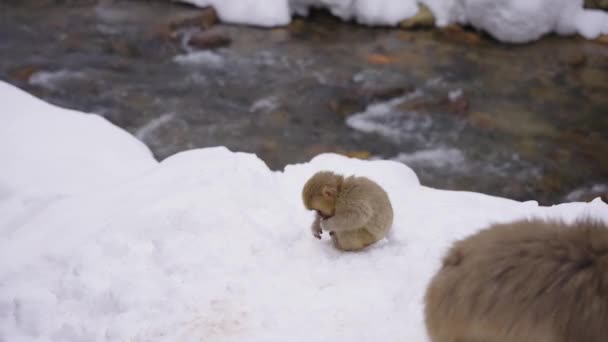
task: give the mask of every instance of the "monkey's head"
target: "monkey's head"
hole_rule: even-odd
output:
[[[315,210],[321,217],[326,218],[332,217],[335,213],[336,200],[339,194],[343,179],[343,177],[332,172],[326,171],[321,171],[313,175],[306,183],[303,188],[302,197],[305,207],[309,210]]]

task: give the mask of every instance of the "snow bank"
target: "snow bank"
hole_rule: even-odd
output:
[[[401,0],[224,0],[177,0],[201,6],[214,6],[222,20],[228,22],[266,26],[286,25],[290,20],[292,14],[307,15],[311,8],[326,8],[335,15],[345,20],[355,20],[360,23],[371,25],[395,25],[404,20],[413,17],[418,11],[419,3],[424,4],[434,13],[438,27],[454,23],[470,24],[481,30],[485,30],[497,39],[505,42],[520,43],[536,40],[543,35],[553,32],[564,34],[578,33],[589,39],[595,38],[602,34],[608,34],[608,13],[596,10],[583,9],[583,0]]]
[[[473,193],[435,190],[421,186],[414,172],[403,164],[390,161],[364,161],[327,154],[316,157],[310,163],[287,166],[283,172],[273,172],[253,154],[234,153],[220,147],[181,152],[157,164],[141,143],[99,117],[60,109],[44,103],[6,84],[0,84],[0,100],[9,106],[2,108],[0,188],[0,341],[282,341],[427,341],[422,320],[422,296],[427,282],[438,265],[441,254],[453,240],[469,234],[491,222],[502,222],[524,217],[559,217],[569,221],[584,214],[608,220],[608,206],[599,201],[544,207]],[[387,189],[395,210],[395,227],[391,238],[361,253],[340,253],[331,246],[326,235],[320,242],[308,231],[313,216],[300,203],[300,189],[309,176],[320,169],[369,176]],[[46,201],[44,206],[29,205],[42,198]],[[18,208],[8,204],[18,201],[24,205]]]
[[[288,24],[290,20],[290,15],[289,6],[287,0],[176,0],[183,2],[190,3],[200,7],[213,6],[222,20],[226,22],[264,26],[275,26]]]
[[[122,130],[114,126],[98,115],[84,115],[80,112],[56,107],[39,100],[4,82],[0,82],[0,97],[2,103],[0,133],[0,159],[2,163],[0,170],[0,225],[18,219],[16,213],[22,213],[25,218],[33,210],[43,208],[54,199],[77,194],[99,190],[136,176],[153,167],[157,164],[147,147]],[[3,215],[7,211],[14,215]]]

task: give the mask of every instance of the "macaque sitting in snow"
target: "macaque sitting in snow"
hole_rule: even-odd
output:
[[[385,237],[392,225],[393,217],[393,210],[388,195],[379,185],[367,178],[350,176],[346,178],[329,171],[323,171],[317,173],[310,178],[303,187],[302,196],[304,204],[307,209],[316,211],[316,216],[312,226],[312,232],[315,237],[320,239],[323,230],[328,231],[335,247],[344,251],[354,251],[362,249]]]
[[[608,342],[608,225],[588,220],[580,220],[571,225],[558,222],[547,222],[539,220],[525,220],[507,224],[497,224],[455,243],[444,258],[442,267],[430,282],[425,299],[425,317],[427,330],[433,342]]]

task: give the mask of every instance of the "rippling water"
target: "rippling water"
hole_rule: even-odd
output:
[[[455,30],[409,31],[363,27],[340,22],[320,12],[305,20],[297,19],[288,27],[269,30],[216,24],[207,32],[233,41],[228,46],[212,50],[199,50],[186,42],[203,30],[199,26],[183,24],[186,19],[200,15],[200,10],[159,1],[101,1],[70,2],[50,1],[0,2],[0,77],[56,104],[102,115],[144,141],[160,159],[184,149],[220,145],[236,150],[256,153],[274,169],[307,160],[322,151],[399,160],[414,168],[425,185],[442,188],[477,191],[523,200],[536,199],[544,203],[590,199],[608,190],[608,45],[571,38],[550,37],[524,46],[502,45],[476,33]]]

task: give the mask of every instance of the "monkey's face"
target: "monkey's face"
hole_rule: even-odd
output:
[[[334,216],[337,199],[339,195],[342,178],[330,172],[319,172],[312,177],[306,182],[302,191],[302,196],[305,207],[309,210],[315,210],[319,216],[325,219]]]
[[[312,198],[311,205],[311,209],[315,210],[322,218],[326,219],[335,215],[335,197],[328,197],[319,195]]]

